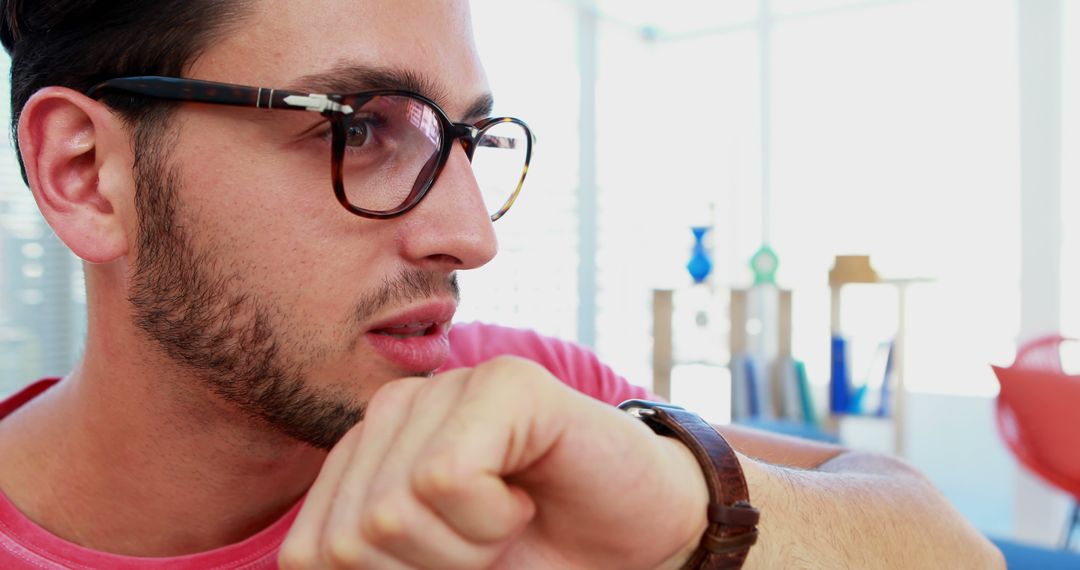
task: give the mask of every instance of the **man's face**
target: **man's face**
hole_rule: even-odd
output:
[[[403,217],[389,220],[362,219],[341,208],[332,192],[329,142],[322,119],[315,113],[272,111],[190,104],[178,109],[165,136],[136,142],[139,223],[139,244],[129,293],[137,322],[170,359],[241,409],[310,444],[328,448],[360,417],[363,402],[382,384],[400,376],[429,373],[447,357],[445,332],[456,301],[455,271],[484,265],[496,253],[493,230],[464,152],[458,146],[424,201]],[[319,92],[354,92],[387,85],[366,85],[367,70],[412,79],[457,122],[472,122],[482,117],[466,116],[487,94],[486,82],[473,47],[467,5],[463,1],[397,0],[325,0],[315,3],[264,0],[237,30],[206,51],[186,74],[195,79]]]

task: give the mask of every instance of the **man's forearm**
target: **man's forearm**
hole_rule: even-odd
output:
[[[1004,568],[1004,562],[995,547],[964,520],[927,479],[901,461],[884,456],[845,451],[812,470],[775,466],[742,456],[753,504],[762,511],[759,543],[750,551],[746,568]]]

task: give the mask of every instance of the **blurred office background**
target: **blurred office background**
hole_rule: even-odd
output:
[[[595,0],[472,0],[478,45],[496,96],[496,113],[523,117],[537,133],[538,143],[525,190],[512,211],[496,224],[502,253],[491,265],[465,276],[460,319],[523,326],[586,344],[631,381],[648,387],[652,380],[652,290],[686,286],[691,225],[710,225],[715,287],[747,287],[753,278],[747,260],[765,242],[780,255],[779,283],[794,292],[793,351],[805,362],[809,381],[824,392],[830,373],[828,272],[836,254],[869,254],[882,275],[918,275],[934,281],[911,288],[907,316],[906,384],[911,396],[907,458],[927,472],[980,530],[1047,546],[1057,542],[1071,501],[1018,468],[993,431],[993,402],[998,387],[988,364],[1009,364],[1019,341],[1047,331],[1080,336],[1080,229],[1080,166],[1080,0]],[[33,379],[65,373],[77,357],[85,323],[80,265],[41,221],[5,136],[0,148],[0,393],[8,393]],[[673,398],[700,398],[675,374]]]

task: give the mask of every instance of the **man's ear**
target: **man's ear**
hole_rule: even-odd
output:
[[[124,122],[104,105],[73,90],[61,87],[47,87],[35,93],[24,106],[18,125],[19,145],[29,185],[42,214],[61,240],[80,258],[91,263],[107,263],[127,254],[129,246],[124,217],[129,215],[134,183],[131,174],[131,151]]]

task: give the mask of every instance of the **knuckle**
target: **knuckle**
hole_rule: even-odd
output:
[[[400,413],[402,409],[407,408],[410,404],[418,388],[422,386],[417,378],[406,378],[392,381],[379,388],[371,397],[368,403],[365,415],[365,422],[377,421],[381,418],[391,417]]]
[[[369,404],[370,408],[375,409],[390,407],[396,407],[404,404],[407,399],[407,383],[400,380],[396,380],[387,383],[380,387],[372,396]]]
[[[530,362],[520,357],[509,355],[500,355],[491,359],[480,365],[480,367],[487,368],[515,368],[522,365],[526,365]]]
[[[331,568],[363,568],[364,557],[364,548],[357,536],[348,533],[338,531],[326,539],[323,549],[322,560]],[[313,566],[301,566],[301,568],[312,568]]]
[[[553,378],[550,372],[538,363],[518,357],[503,355],[495,358],[485,363],[486,367],[482,369],[480,374],[474,375],[474,379],[484,385],[485,389],[517,392],[524,388],[530,391],[539,391],[547,387]]]
[[[546,368],[534,361],[515,356],[504,355],[497,358],[498,365],[506,370],[523,374],[527,374],[530,378],[535,376],[538,372],[546,373]]]
[[[317,567],[319,561],[317,553],[313,549],[307,548],[302,548],[285,544],[280,550],[278,556],[278,567],[282,570],[304,570]]]
[[[364,536],[375,544],[385,544],[399,541],[407,535],[407,528],[403,510],[397,507],[390,501],[384,500],[378,502],[361,517],[361,530]]]
[[[446,459],[438,458],[430,460],[423,466],[418,468],[413,480],[413,486],[416,493],[422,497],[435,500],[454,497],[460,495],[463,489],[462,480],[454,474],[454,470]]]

